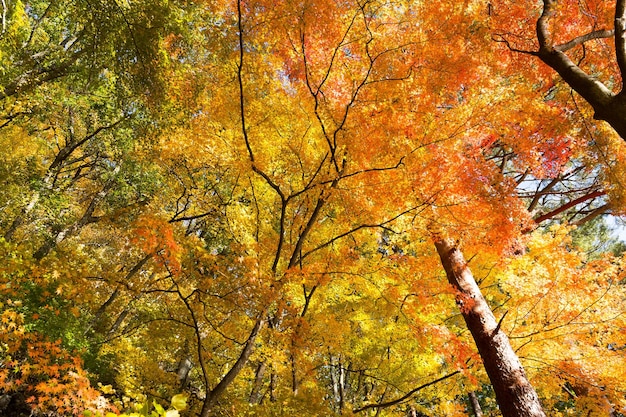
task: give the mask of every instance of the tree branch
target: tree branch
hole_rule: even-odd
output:
[[[590,213],[586,216],[572,223],[574,225],[579,226],[590,221],[599,216],[605,213],[609,210],[610,206],[609,204],[606,204],[602,206],[595,209]]]
[[[610,102],[614,95],[605,85],[586,73],[567,56],[559,47],[552,44],[551,35],[548,28],[549,20],[555,15],[556,0],[543,0],[544,5],[542,13],[536,24],[536,32],[539,45],[539,50],[536,55],[545,63],[555,70],[567,83],[572,88],[586,100],[593,107],[596,113],[603,110]]]
[[[626,0],[618,0],[616,3],[614,28],[615,30],[615,49],[616,59],[619,67],[622,80],[626,77]]]
[[[370,409],[375,408],[377,409],[384,408],[395,405],[404,401],[410,398],[414,394],[419,391],[432,385],[436,384],[454,376],[460,373],[458,370],[451,373],[447,374],[442,377],[424,384],[410,391],[403,396],[397,399],[387,402],[382,403],[368,404],[364,406],[353,411],[354,414]]]
[[[388,230],[390,230],[386,225],[403,216],[427,204],[425,203],[416,206],[408,209],[386,220],[376,224],[362,224],[357,226],[334,237],[301,255],[299,259],[301,261],[313,253],[326,247],[330,245],[336,241],[341,239],[354,233],[362,229],[381,228]]]
[[[265,313],[264,311],[260,316],[261,318],[257,319],[241,353],[229,371],[224,376],[216,386],[211,390],[204,403],[201,412],[201,417],[207,417],[210,415],[212,408],[226,389],[234,380],[246,364],[255,347],[255,340],[259,333],[265,325],[266,321],[263,317]]]
[[[500,34],[495,34],[493,35],[492,36],[492,40],[499,43],[504,43],[507,48],[508,49],[513,52],[529,55],[537,56],[537,52],[536,51],[524,50],[513,47],[506,37],[504,35]]]
[[[309,220],[299,236],[289,262],[288,268],[294,267],[299,259],[302,260],[303,256],[302,258],[300,255],[304,241],[313,227],[314,224],[318,217],[325,202],[326,201],[322,193],[318,198],[316,205],[313,211]],[[334,182],[331,188],[335,186],[337,182]]]
[[[241,0],[237,0],[237,13],[238,19],[237,23],[238,27],[239,59],[237,66],[237,76],[239,91],[239,98],[242,133],[251,162],[254,163],[254,155],[250,145],[246,126],[245,115],[245,110],[244,93],[242,76],[244,55],[243,40],[243,27],[242,23]]]
[[[579,36],[573,39],[568,42],[555,46],[554,48],[559,51],[564,52],[575,47],[584,43],[590,40],[596,39],[607,38],[611,37],[615,34],[614,30],[597,30],[591,32],[584,35]]]
[[[561,206],[556,209],[535,218],[534,221],[538,224],[546,220],[550,219],[563,212],[581,203],[594,198],[606,195],[606,191],[598,190],[585,195],[584,195]]]

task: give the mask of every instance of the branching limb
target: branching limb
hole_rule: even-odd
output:
[[[196,345],[198,360],[200,367],[201,374],[205,389],[205,393],[207,397],[210,392],[209,378],[208,367],[205,361],[203,350],[203,337],[199,322],[194,310],[189,301],[182,293],[176,282],[174,281],[175,286],[180,299],[184,304],[188,311],[191,319],[193,323],[194,333],[196,340]]]
[[[535,218],[534,221],[538,224],[546,220],[548,220],[565,211],[583,202],[602,196],[606,194],[606,192],[601,190],[597,190],[569,202],[561,206],[556,209]]]
[[[300,256],[299,261],[301,261],[313,253],[327,247],[332,244],[336,241],[353,234],[358,231],[364,229],[380,228],[385,230],[392,231],[387,225],[392,222],[403,216],[416,210],[421,207],[425,206],[426,202],[417,206],[408,209],[386,220],[379,223],[373,224],[362,224],[355,227],[334,237],[312,249],[305,253]]]
[[[243,38],[243,26],[242,21],[241,0],[237,0],[238,26],[239,57],[237,65],[237,76],[239,91],[240,112],[242,133],[251,162],[254,163],[254,155],[249,141],[245,117],[245,106],[243,82],[242,74],[243,70],[244,53]]]
[[[436,384],[452,377],[460,373],[458,370],[451,373],[447,374],[442,377],[424,384],[410,391],[403,396],[397,399],[388,402],[380,403],[368,404],[352,411],[355,414],[366,410],[375,408],[378,409],[389,407],[398,404],[407,400],[417,392],[423,389]]]
[[[524,50],[513,47],[511,43],[509,41],[504,35],[500,34],[495,34],[493,35],[492,36],[492,40],[496,42],[505,44],[505,45],[510,51],[523,54],[537,56],[537,52],[535,51]]]
[[[242,17],[241,0],[237,0],[237,4],[239,55],[239,60],[237,64],[237,76],[239,91],[239,95],[240,113],[242,133],[252,166],[252,170],[263,178],[270,187],[276,191],[281,201],[281,212],[279,224],[279,240],[277,245],[276,254],[272,266],[272,270],[275,274],[284,243],[285,223],[286,210],[288,202],[288,199],[277,184],[269,177],[269,175],[255,165],[255,159],[253,151],[251,147],[245,116],[245,97],[243,83],[244,44],[243,39],[243,28]]]
[[[614,36],[615,32],[614,30],[597,30],[588,33],[584,35],[579,36],[573,39],[568,42],[555,46],[554,48],[559,51],[564,52],[591,40],[596,39],[609,38]]]
[[[556,12],[556,0],[544,0],[544,5],[542,13],[537,22],[536,29],[537,38],[539,43],[539,50],[536,55],[545,63],[554,69],[569,85],[573,89],[592,105],[597,112],[603,110],[611,101],[613,94],[605,85],[586,73],[577,65],[563,52],[566,48],[562,50],[552,44],[552,40],[549,28],[549,22]]]
[[[295,267],[296,263],[304,258],[300,256],[303,244],[318,218],[325,201],[324,195],[322,193],[318,198],[316,205],[306,225],[300,234],[297,241],[291,256],[288,267],[289,268]],[[336,185],[335,181],[332,186]]]
[[[574,225],[579,226],[588,222],[605,213],[609,212],[610,206],[609,204],[606,204],[593,210],[590,213],[584,217],[572,223]]]
[[[359,14],[357,11],[352,17],[349,24],[343,33],[342,38],[334,49],[327,68],[317,86],[314,86],[311,77],[311,71],[308,63],[305,36],[305,28],[301,28],[300,45],[300,53],[303,59],[304,70],[307,87],[314,100],[314,113],[330,150],[331,158],[337,172],[340,172],[340,168],[336,158],[336,151],[337,147],[336,136],[341,127],[337,128],[333,133],[331,138],[326,125],[320,112],[320,95],[323,95],[322,88],[330,76],[336,61],[338,53],[345,44],[347,38],[352,29]],[[347,108],[343,121],[339,126],[342,126],[347,115]]]
[[[64,61],[61,62],[44,69],[33,69],[22,74],[5,86],[0,88],[0,100],[17,94],[23,92],[29,91],[36,87],[45,83],[62,77],[68,74],[72,66],[85,51],[78,51]]]

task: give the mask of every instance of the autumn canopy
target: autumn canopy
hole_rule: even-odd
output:
[[[625,416],[626,407],[626,245],[615,232],[626,219],[626,93],[622,91],[626,68],[626,1],[572,0],[517,1],[289,0],[1,0],[0,35],[0,416],[336,416]]]

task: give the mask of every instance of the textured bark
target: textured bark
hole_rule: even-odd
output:
[[[566,51],[570,48],[569,44],[557,45],[552,44],[552,37],[549,31],[549,21],[556,14],[557,0],[543,0],[543,11],[537,22],[536,31],[539,44],[539,50],[536,54],[542,61],[556,71],[570,87],[583,97],[594,109],[594,119],[606,121],[626,141],[626,94],[623,88],[617,95],[591,75],[586,73],[567,56]],[[626,75],[626,1],[618,0],[616,6],[614,30],[596,31],[599,37],[603,37],[609,34],[613,35],[615,39],[616,60],[620,69],[622,81]]]
[[[477,346],[480,355],[495,392],[497,401],[501,410],[503,417],[546,417],[536,393],[527,378],[524,370],[505,333],[501,331],[500,326],[483,296],[461,252],[451,240],[436,238],[435,244],[449,282],[457,292],[457,299],[461,312]]]
[[[547,213],[543,214],[539,216],[534,219],[535,223],[538,224],[546,220],[552,219],[559,214],[577,205],[586,201],[594,199],[594,198],[606,195],[606,192],[601,190],[597,190],[580,197],[569,202]]]
[[[340,414],[343,410],[345,401],[346,391],[345,393],[346,387],[346,374],[345,369],[342,362],[341,356],[338,361],[339,379],[339,408]]]

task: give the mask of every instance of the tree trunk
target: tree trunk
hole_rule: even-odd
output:
[[[186,389],[189,382],[189,376],[193,366],[192,358],[190,354],[186,354],[180,361],[178,365],[177,372],[177,377],[179,384],[179,389],[182,391]]]
[[[479,402],[476,394],[472,391],[473,392],[469,392],[468,396],[470,401],[471,407],[475,417],[483,417],[483,414],[482,409]]]
[[[290,354],[292,385],[292,392],[294,396],[298,394],[299,386],[299,382],[297,376],[297,365],[295,355],[292,350],[291,356]],[[293,345],[292,348],[293,350]]]
[[[338,359],[339,382],[339,410],[341,414],[343,411],[345,400],[346,377],[345,370],[343,363],[340,356]]]
[[[113,179],[109,180],[105,185],[103,189],[96,194],[91,201],[80,219],[69,227],[59,232],[53,237],[47,239],[33,255],[34,260],[42,260],[53,249],[61,242],[68,237],[75,235],[86,225],[99,221],[100,217],[94,217],[93,214],[98,204],[103,200],[114,185],[114,178],[119,172],[122,167],[118,164],[112,172]]]
[[[265,373],[267,366],[265,362],[261,361],[258,365],[255,374],[255,379],[253,387],[250,394],[249,401],[252,404],[259,404],[261,400],[261,390]]]
[[[256,320],[256,322],[248,338],[240,355],[231,368],[222,378],[218,384],[213,389],[208,392],[200,413],[200,417],[209,417],[218,400],[226,389],[235,379],[244,367],[248,360],[254,349],[256,338],[266,323],[265,319],[261,318]]]
[[[495,392],[497,401],[503,417],[546,417],[536,393],[527,378],[525,372],[508,339],[504,332],[500,330],[500,326],[483,296],[461,252],[454,243],[447,239],[435,238],[435,244],[449,282],[457,292],[456,298],[462,314],[475,342]]]

